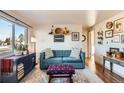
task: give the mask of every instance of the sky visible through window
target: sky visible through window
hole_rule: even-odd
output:
[[[0,40],[3,40],[1,41],[5,40],[5,39],[10,37],[11,39],[12,37],[12,23],[10,23],[6,21],[5,21],[2,19],[0,19]]]
[[[0,40],[5,40],[6,37],[13,37],[11,36],[12,34],[12,23],[5,21],[1,19],[0,20]],[[25,28],[22,27],[18,25],[15,25],[15,37],[18,37],[21,33],[24,34]]]

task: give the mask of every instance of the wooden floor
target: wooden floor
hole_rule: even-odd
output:
[[[95,73],[106,83],[124,83],[124,78],[123,78],[118,75],[114,73],[112,73],[107,69],[105,69],[104,73],[102,70],[102,66],[97,63],[93,64],[91,64],[90,59],[91,58],[87,58],[87,62],[86,63],[88,67],[89,67],[91,71]]]

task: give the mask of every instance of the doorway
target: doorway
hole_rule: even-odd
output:
[[[89,51],[90,64],[94,64],[95,63],[94,59],[95,47],[94,37],[95,39],[94,34],[94,30],[90,30],[92,31],[89,31],[88,38],[89,36],[89,49],[88,47]]]

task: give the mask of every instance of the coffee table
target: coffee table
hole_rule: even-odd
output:
[[[74,73],[75,75],[75,70],[73,66],[69,64],[58,64],[56,65],[51,65],[49,66],[47,71],[47,75],[49,75],[49,83],[50,83],[52,78],[69,78],[70,79],[70,83],[73,83],[72,77]]]

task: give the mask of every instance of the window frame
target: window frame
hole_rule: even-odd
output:
[[[11,20],[7,18],[0,15],[0,19],[4,20],[8,22],[12,23],[12,38],[11,36],[12,40],[12,50],[7,52],[4,52],[0,53],[0,57],[1,56],[7,55],[5,56],[10,55],[14,55],[15,41],[15,25],[17,25],[25,28],[26,30],[26,38],[27,36],[26,41],[27,45],[28,43],[28,27],[23,25],[22,24]]]

